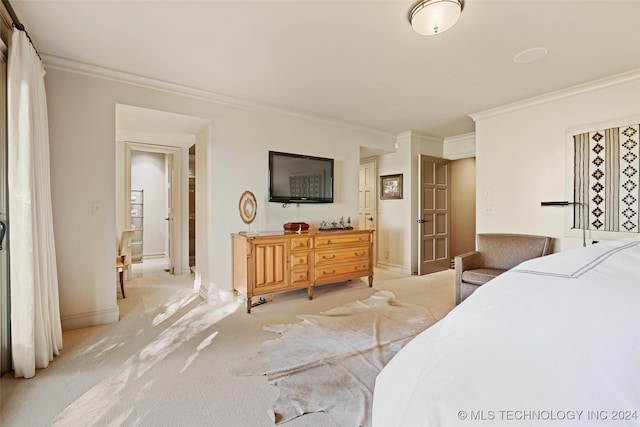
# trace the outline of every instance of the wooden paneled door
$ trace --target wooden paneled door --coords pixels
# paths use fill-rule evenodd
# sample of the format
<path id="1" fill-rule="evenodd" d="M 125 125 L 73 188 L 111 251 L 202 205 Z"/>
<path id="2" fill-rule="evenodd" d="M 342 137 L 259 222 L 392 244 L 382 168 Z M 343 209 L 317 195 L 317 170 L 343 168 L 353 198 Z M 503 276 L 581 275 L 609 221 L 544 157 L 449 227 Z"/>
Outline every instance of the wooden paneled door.
<path id="1" fill-rule="evenodd" d="M 449 160 L 421 155 L 419 159 L 419 177 L 420 181 L 418 226 L 419 234 L 418 257 L 418 274 L 422 275 L 450 268 L 450 181 L 451 173 Z"/>

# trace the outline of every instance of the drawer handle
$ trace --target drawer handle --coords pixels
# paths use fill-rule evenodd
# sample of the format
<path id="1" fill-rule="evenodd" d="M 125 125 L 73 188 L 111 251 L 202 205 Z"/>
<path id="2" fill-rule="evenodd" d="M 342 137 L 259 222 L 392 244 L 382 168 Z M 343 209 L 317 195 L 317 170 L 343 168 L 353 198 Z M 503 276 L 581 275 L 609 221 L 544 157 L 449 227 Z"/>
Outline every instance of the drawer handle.
<path id="1" fill-rule="evenodd" d="M 323 272 L 322 274 L 325 275 L 331 275 L 335 273 L 336 272 L 335 269 L 330 272 L 324 271 Z"/>
<path id="2" fill-rule="evenodd" d="M 362 256 L 366 255 L 366 251 L 364 251 L 361 253 L 354 252 L 354 255 L 357 256 Z"/>
<path id="3" fill-rule="evenodd" d="M 304 262 L 303 258 L 302 260 L 301 258 L 299 261 L 299 264 L 303 264 Z"/>
<path id="4" fill-rule="evenodd" d="M 305 278 L 304 275 L 300 274 L 302 275 L 299 275 L 299 279 L 301 280 Z"/>
<path id="5" fill-rule="evenodd" d="M 334 254 L 329 257 L 325 255 L 324 254 L 322 258 L 325 259 L 333 259 L 337 256 Z"/>
<path id="6" fill-rule="evenodd" d="M 332 243 L 332 240 L 330 239 L 328 239 L 327 243 L 330 244 Z"/>

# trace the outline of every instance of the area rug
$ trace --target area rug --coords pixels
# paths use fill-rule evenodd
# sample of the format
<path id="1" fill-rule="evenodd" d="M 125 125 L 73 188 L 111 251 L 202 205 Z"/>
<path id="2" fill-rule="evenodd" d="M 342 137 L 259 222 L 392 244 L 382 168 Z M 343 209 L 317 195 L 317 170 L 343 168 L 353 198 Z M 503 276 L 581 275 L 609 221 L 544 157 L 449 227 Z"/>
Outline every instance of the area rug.
<path id="1" fill-rule="evenodd" d="M 347 427 L 370 426 L 372 401 L 375 378 L 380 371 L 407 342 L 437 321 L 427 308 L 399 302 L 393 293 L 386 291 L 379 291 L 366 300 L 358 301 L 315 315 L 300 315 L 301 323 L 264 326 L 266 330 L 281 334 L 279 338 L 263 342 L 259 354 L 242 362 L 236 373 L 243 375 L 266 375 L 270 383 L 279 389 L 281 394 L 269 412 L 274 423 L 280 424 L 307 413 L 324 411 L 329 414 L 338 425 Z"/>

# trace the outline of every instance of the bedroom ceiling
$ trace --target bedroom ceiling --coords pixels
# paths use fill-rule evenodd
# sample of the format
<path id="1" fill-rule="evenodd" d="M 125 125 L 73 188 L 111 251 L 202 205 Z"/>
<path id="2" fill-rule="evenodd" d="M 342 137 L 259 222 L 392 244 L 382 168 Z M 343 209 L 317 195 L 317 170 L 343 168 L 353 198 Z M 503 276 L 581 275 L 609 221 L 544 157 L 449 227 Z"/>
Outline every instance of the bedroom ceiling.
<path id="1" fill-rule="evenodd" d="M 466 0 L 460 21 L 451 30 L 436 36 L 419 36 L 412 31 L 407 17 L 415 1 L 393 0 L 308 0 L 284 1 L 268 0 L 202 1 L 52 0 L 10 0 L 47 65 L 69 60 L 154 79 L 252 103 L 338 121 L 395 134 L 408 130 L 439 137 L 460 135 L 475 130 L 469 114 L 617 74 L 640 69 L 640 1 L 593 0 Z M 535 62 L 515 63 L 513 57 L 521 51 L 539 47 L 547 48 L 548 54 Z"/>

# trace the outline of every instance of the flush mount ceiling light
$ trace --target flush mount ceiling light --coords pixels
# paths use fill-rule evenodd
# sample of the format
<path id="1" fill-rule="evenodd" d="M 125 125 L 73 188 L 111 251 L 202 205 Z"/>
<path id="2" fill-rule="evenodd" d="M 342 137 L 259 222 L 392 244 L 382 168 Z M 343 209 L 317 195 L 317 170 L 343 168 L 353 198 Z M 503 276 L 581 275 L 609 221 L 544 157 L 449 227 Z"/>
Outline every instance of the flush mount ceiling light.
<path id="1" fill-rule="evenodd" d="M 461 14 L 462 8 L 462 0 L 423 0 L 411 10 L 409 19 L 411 23 L 413 30 L 420 35 L 433 35 L 442 33 L 452 27 L 458 20 Z"/>

